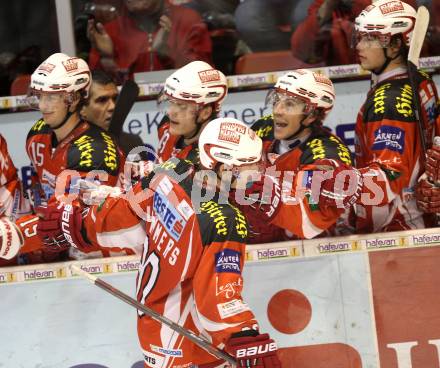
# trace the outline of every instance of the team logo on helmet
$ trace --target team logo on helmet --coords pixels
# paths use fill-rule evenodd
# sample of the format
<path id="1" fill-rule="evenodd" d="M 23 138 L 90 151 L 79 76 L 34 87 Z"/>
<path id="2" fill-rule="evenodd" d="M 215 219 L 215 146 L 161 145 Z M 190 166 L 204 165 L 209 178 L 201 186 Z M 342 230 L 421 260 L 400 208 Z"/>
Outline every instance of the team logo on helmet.
<path id="1" fill-rule="evenodd" d="M 42 63 L 38 68 L 38 70 L 44 71 L 48 73 L 50 73 L 54 70 L 55 66 L 54 64 L 48 63 Z"/>
<path id="2" fill-rule="evenodd" d="M 240 142 L 240 138 L 241 134 L 245 134 L 246 130 L 246 128 L 238 124 L 234 123 L 229 123 L 225 122 L 220 125 L 220 129 L 218 139 L 221 141 L 229 142 L 235 144 L 239 144 Z"/>
<path id="3" fill-rule="evenodd" d="M 214 69 L 209 69 L 211 70 L 206 70 L 198 72 L 198 74 L 202 83 L 214 82 L 215 81 L 220 81 L 220 75 L 218 71 Z"/>
<path id="4" fill-rule="evenodd" d="M 383 15 L 384 14 L 385 15 L 390 13 L 404 11 L 404 8 L 402 3 L 400 2 L 402 1 L 391 1 L 389 2 L 388 2 L 379 6 L 380 9 Z"/>
<path id="5" fill-rule="evenodd" d="M 78 63 L 77 58 L 70 58 L 70 59 L 63 61 L 62 62 L 62 63 L 64 67 L 67 72 L 71 72 L 77 70 L 78 68 Z"/>
<path id="6" fill-rule="evenodd" d="M 317 83 L 321 83 L 327 85 L 331 87 L 332 86 L 332 82 L 324 75 L 316 73 L 313 73 L 313 76 L 315 80 Z"/>

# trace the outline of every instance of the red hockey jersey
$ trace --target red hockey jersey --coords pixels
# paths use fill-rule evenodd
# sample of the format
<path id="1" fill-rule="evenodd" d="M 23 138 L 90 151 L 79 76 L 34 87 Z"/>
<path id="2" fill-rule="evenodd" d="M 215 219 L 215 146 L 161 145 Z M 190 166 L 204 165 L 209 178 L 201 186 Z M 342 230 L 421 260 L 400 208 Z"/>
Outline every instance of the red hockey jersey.
<path id="1" fill-rule="evenodd" d="M 245 256 L 245 245 L 247 234 L 247 226 L 245 218 L 239 210 L 224 200 L 215 199 L 196 203 L 191 200 L 191 190 L 193 182 L 191 174 L 178 183 L 173 179 L 176 174 L 185 175 L 193 170 L 191 163 L 174 158 L 156 168 L 153 174 L 135 185 L 131 200 L 120 198 L 107 198 L 100 206 L 93 206 L 85 219 L 87 235 L 95 247 L 112 247 L 116 250 L 128 245 L 135 247 L 144 245 L 137 283 L 137 300 L 179 324 L 208 338 L 212 344 L 221 348 L 232 333 L 256 326 L 254 316 L 241 296 L 243 282 L 241 274 Z M 184 367 L 215 362 L 215 358 L 169 328 L 140 313 L 138 317 L 138 333 L 147 367 Z M 138 206 L 132 206 L 134 195 L 144 195 Z"/>
<path id="2" fill-rule="evenodd" d="M 424 170 L 424 160 L 414 111 L 415 107 L 413 102 L 412 91 L 406 71 L 399 68 L 389 73 L 378 82 L 369 92 L 365 102 L 358 115 L 355 130 L 356 166 L 360 168 L 368 167 L 373 170 L 376 176 L 375 182 L 380 188 L 381 198 L 376 197 L 377 205 L 356 205 L 356 225 L 358 233 L 368 233 L 382 231 L 393 231 L 421 228 L 425 227 L 425 221 L 422 212 L 417 208 L 414 192 L 414 187 L 419 177 Z M 421 118 L 426 134 L 426 142 L 430 145 L 436 130 L 437 106 L 438 95 L 435 85 L 425 73 L 419 73 L 418 77 L 419 85 L 419 94 L 423 112 Z"/>

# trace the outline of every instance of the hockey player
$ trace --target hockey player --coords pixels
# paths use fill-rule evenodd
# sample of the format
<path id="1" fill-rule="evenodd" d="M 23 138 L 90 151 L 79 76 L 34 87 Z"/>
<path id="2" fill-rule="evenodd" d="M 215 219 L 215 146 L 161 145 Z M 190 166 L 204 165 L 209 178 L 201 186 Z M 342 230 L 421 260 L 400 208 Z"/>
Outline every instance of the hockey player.
<path id="1" fill-rule="evenodd" d="M 285 183 L 291 180 L 293 190 L 310 170 L 319 170 L 321 166 L 331 169 L 335 176 L 342 170 L 353 171 L 349 149 L 322 124 L 324 120 L 333 107 L 335 96 L 333 84 L 326 76 L 304 69 L 291 71 L 280 77 L 272 90 L 268 93 L 266 104 L 272 107 L 273 113 L 255 122 L 252 127 L 263 140 L 266 161 L 280 174 L 279 180 Z M 244 206 L 243 210 L 247 215 L 250 227 L 251 243 L 258 243 L 289 239 L 293 237 L 302 238 L 312 238 L 334 225 L 343 211 L 327 198 L 320 196 L 321 203 L 314 203 L 311 197 L 301 206 L 290 205 L 277 215 L 273 214 L 268 218 L 257 216 L 252 207 Z M 327 187 L 328 195 L 335 189 Z M 358 195 L 358 189 L 352 193 Z M 256 192 L 260 191 L 257 185 Z"/>
<path id="2" fill-rule="evenodd" d="M 160 124 L 158 130 L 159 143 L 157 153 L 159 162 L 163 162 L 172 157 L 184 158 L 197 153 L 197 141 L 205 125 L 219 115 L 221 105 L 227 94 L 227 80 L 222 72 L 211 67 L 208 63 L 201 61 L 194 61 L 179 69 L 166 79 L 163 90 L 158 99 L 158 105 L 165 115 Z"/>
<path id="3" fill-rule="evenodd" d="M 224 196 L 217 191 L 211 199 L 196 204 L 194 194 L 198 181 L 193 179 L 203 168 L 214 168 L 214 179 L 224 171 L 238 173 L 243 169 L 250 169 L 261 159 L 262 141 L 244 124 L 232 118 L 219 118 L 210 122 L 199 137 L 200 160 L 179 159 L 175 157 L 156 167 L 152 173 L 134 186 L 132 197 L 109 196 L 101 204 L 92 206 L 84 218 L 82 209 L 74 204 L 63 207 L 56 203 L 49 203 L 49 218 L 44 229 L 40 234 L 46 242 L 52 238 L 60 241 L 63 234 L 69 243 L 84 250 L 102 247 L 114 247 L 144 245 L 136 290 L 137 300 L 186 328 L 199 333 L 211 340 L 213 345 L 235 356 L 239 367 L 280 367 L 275 344 L 267 334 L 261 334 L 253 314 L 241 296 L 243 281 L 241 274 L 243 268 L 247 230 L 246 221 L 240 210 L 227 202 L 227 191 Z M 207 364 L 211 367 L 222 366 L 215 358 L 182 336 L 139 312 L 138 319 L 138 333 L 144 356 L 145 367 L 187 367 Z M 142 196 L 137 203 L 143 210 L 142 214 L 137 215 L 132 204 L 136 194 Z M 222 185 L 218 178 L 217 185 Z"/>
<path id="4" fill-rule="evenodd" d="M 44 199 L 49 199 L 54 193 L 57 178 L 62 171 L 66 169 L 76 170 L 82 176 L 93 170 L 101 170 L 106 173 L 107 178 L 100 180 L 109 185 L 117 185 L 118 178 L 124 159 L 111 136 L 101 129 L 81 119 L 79 112 L 88 95 L 91 82 L 91 75 L 87 63 L 81 59 L 56 52 L 40 65 L 32 75 L 28 100 L 31 106 L 41 111 L 43 117 L 35 123 L 28 134 L 26 145 L 26 150 L 38 177 L 38 181 L 43 191 Z"/>
<path id="5" fill-rule="evenodd" d="M 409 45 L 415 22 L 416 12 L 412 7 L 401 1 L 378 0 L 360 13 L 355 22 L 356 40 L 356 47 L 361 65 L 365 69 L 372 72 L 373 85 L 362 108 L 359 112 L 355 128 L 356 164 L 357 168 L 369 168 L 374 173 L 376 182 L 381 188 L 382 198 L 378 206 L 368 206 L 360 204 L 356 206 L 356 226 L 358 232 L 364 233 L 422 228 L 426 225 L 422 212 L 417 208 L 414 191 L 417 180 L 424 170 L 424 159 L 414 111 L 416 107 L 414 103 L 406 65 Z M 426 141 L 431 143 L 436 117 L 436 103 L 438 96 L 435 85 L 426 74 L 420 72 L 417 77 L 422 113 L 420 119 L 426 133 Z"/>
<path id="6" fill-rule="evenodd" d="M 91 74 L 87 63 L 81 59 L 60 53 L 52 55 L 41 64 L 32 74 L 28 101 L 30 106 L 42 112 L 42 118 L 35 123 L 28 134 L 26 144 L 26 150 L 36 172 L 36 179 L 31 194 L 35 207 L 45 203 L 54 195 L 57 183 L 60 191 L 59 195 L 69 191 L 71 176 L 66 176 L 63 180 L 61 174 L 66 174 L 70 170 L 74 170 L 76 175 L 84 177 L 91 171 L 100 170 L 101 175 L 94 178 L 100 180 L 103 184 L 114 185 L 119 184 L 119 176 L 123 169 L 124 157 L 111 136 L 100 128 L 82 119 L 79 113 L 88 96 L 91 82 Z M 55 243 L 53 253 L 46 247 L 43 254 L 33 253 L 27 254 L 28 262 L 34 263 L 51 261 L 59 256 L 62 249 Z"/>

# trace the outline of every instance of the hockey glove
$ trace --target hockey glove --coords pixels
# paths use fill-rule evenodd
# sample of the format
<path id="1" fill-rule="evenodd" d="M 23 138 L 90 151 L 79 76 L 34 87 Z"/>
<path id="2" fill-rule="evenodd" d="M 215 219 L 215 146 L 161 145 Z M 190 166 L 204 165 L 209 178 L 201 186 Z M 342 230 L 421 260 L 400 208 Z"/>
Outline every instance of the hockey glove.
<path id="1" fill-rule="evenodd" d="M 425 172 L 427 176 L 432 182 L 440 184 L 440 146 L 433 145 L 432 148 L 427 150 L 426 157 L 426 165 Z"/>
<path id="2" fill-rule="evenodd" d="M 90 251 L 92 247 L 84 239 L 81 233 L 83 216 L 88 212 L 88 207 L 84 210 L 77 204 L 65 204 L 52 199 L 46 207 L 37 208 L 40 218 L 37 228 L 37 232 L 44 245 L 43 249 L 52 252 L 60 252 L 65 250 L 72 246 L 84 252 Z"/>
<path id="3" fill-rule="evenodd" d="M 250 336 L 247 330 L 239 333 L 233 334 L 226 344 L 225 349 L 227 352 L 237 359 L 237 367 L 273 368 L 281 367 L 281 363 L 277 355 L 277 346 L 273 339 L 270 338 L 268 334 L 259 334 L 254 330 L 255 336 Z"/>
<path id="4" fill-rule="evenodd" d="M 22 235 L 15 223 L 14 223 L 6 217 L 0 217 L 0 259 L 4 259 L 9 260 L 15 257 L 19 251 L 23 244 L 24 240 Z"/>
<path id="5" fill-rule="evenodd" d="M 440 188 L 428 180 L 425 174 L 420 178 L 416 188 L 416 195 L 417 205 L 419 209 L 426 213 L 440 213 Z"/>
<path id="6" fill-rule="evenodd" d="M 255 209 L 269 222 L 276 216 L 281 204 L 281 191 L 280 186 L 277 180 L 271 176 L 263 174 L 260 180 L 252 183 L 250 187 L 245 190 L 245 197 L 252 202 L 250 206 Z"/>
<path id="7" fill-rule="evenodd" d="M 361 197 L 363 185 L 363 179 L 360 171 L 353 167 L 334 160 L 322 160 L 316 162 L 317 168 L 327 168 L 324 170 L 317 170 L 312 172 L 311 189 L 311 195 L 314 200 L 318 198 L 319 207 L 322 209 L 328 207 L 336 207 L 340 209 L 347 209 L 356 203 Z"/>

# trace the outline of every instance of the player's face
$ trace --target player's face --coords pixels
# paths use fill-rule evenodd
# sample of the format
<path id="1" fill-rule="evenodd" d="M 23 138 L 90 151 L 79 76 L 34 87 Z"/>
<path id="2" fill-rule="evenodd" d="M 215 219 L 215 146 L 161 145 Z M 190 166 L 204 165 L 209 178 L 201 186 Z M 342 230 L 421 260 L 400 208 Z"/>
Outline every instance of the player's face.
<path id="1" fill-rule="evenodd" d="M 377 69 L 381 68 L 385 62 L 385 57 L 383 49 L 384 46 L 377 38 L 365 36 L 360 38 L 356 45 L 356 49 L 358 54 L 359 61 L 363 69 L 371 71 Z"/>
<path id="2" fill-rule="evenodd" d="M 194 103 L 185 101 L 175 100 L 169 100 L 166 108 L 166 112 L 170 120 L 170 133 L 173 135 L 177 135 L 182 136 L 186 138 L 192 137 L 197 130 L 197 126 L 198 106 Z"/>
<path id="3" fill-rule="evenodd" d="M 89 99 L 87 105 L 82 108 L 81 115 L 84 119 L 98 126 L 107 131 L 109 128 L 109 124 L 115 108 L 115 104 L 118 94 L 117 88 L 115 84 L 111 83 L 104 85 L 96 83 L 92 83 Z"/>
<path id="4" fill-rule="evenodd" d="M 291 96 L 280 93 L 279 92 L 273 102 L 274 135 L 276 139 L 282 140 L 291 138 L 293 136 L 299 131 L 301 123 L 304 117 L 305 103 Z"/>
<path id="5" fill-rule="evenodd" d="M 67 112 L 68 106 L 66 102 L 66 97 L 65 93 L 47 93 L 41 92 L 35 96 L 40 111 L 46 124 L 50 127 L 54 127 L 59 125 L 65 117 Z"/>

